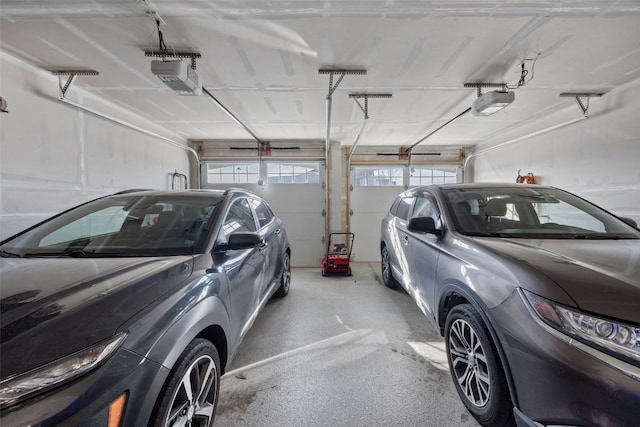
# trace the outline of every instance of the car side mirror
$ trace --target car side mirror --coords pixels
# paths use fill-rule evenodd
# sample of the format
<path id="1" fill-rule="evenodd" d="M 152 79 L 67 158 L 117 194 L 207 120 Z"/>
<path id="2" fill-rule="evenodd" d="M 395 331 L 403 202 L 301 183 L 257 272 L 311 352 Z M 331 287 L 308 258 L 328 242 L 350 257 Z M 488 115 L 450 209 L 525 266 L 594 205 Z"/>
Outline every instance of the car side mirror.
<path id="1" fill-rule="evenodd" d="M 634 219 L 626 217 L 619 217 L 622 221 L 631 226 L 637 229 L 638 228 L 638 224 L 637 223 Z"/>
<path id="2" fill-rule="evenodd" d="M 430 217 L 414 217 L 409 220 L 407 228 L 410 231 L 418 232 L 428 234 L 433 234 L 439 237 L 442 236 L 442 230 L 436 228 L 435 221 Z"/>
<path id="3" fill-rule="evenodd" d="M 219 245 L 216 249 L 219 251 L 236 250 L 250 249 L 264 245 L 264 239 L 258 233 L 248 232 L 238 232 L 231 234 L 228 238 L 228 243 Z"/>

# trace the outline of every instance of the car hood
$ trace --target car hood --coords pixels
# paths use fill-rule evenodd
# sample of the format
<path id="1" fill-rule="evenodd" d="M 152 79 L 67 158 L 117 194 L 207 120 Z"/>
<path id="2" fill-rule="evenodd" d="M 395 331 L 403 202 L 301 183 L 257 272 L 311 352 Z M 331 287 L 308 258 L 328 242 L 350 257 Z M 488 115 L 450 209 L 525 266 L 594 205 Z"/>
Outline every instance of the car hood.
<path id="1" fill-rule="evenodd" d="M 582 310 L 640 324 L 640 239 L 602 240 L 530 239 L 505 239 L 479 238 L 482 244 L 538 271 L 553 281 L 569 295 Z M 545 296 L 542 289 L 537 289 L 535 283 L 519 283 L 525 288 Z"/>
<path id="2" fill-rule="evenodd" d="M 0 367 L 0 378 L 23 372 L 97 343 L 113 335 L 122 324 L 190 275 L 193 263 L 191 256 L 157 258 L 4 258 L 0 259 L 0 270 L 2 285 L 0 296 L 0 352 L 2 363 Z"/>

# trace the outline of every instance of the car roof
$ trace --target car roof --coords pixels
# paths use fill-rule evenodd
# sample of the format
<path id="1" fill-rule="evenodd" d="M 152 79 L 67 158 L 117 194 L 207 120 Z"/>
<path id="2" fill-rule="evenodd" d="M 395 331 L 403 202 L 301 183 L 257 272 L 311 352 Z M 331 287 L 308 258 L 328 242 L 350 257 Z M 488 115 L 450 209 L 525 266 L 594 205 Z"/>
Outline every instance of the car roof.
<path id="1" fill-rule="evenodd" d="M 115 193 L 109 196 L 116 196 L 126 194 L 126 195 L 167 196 L 179 196 L 208 197 L 214 196 L 221 197 L 230 194 L 243 194 L 249 196 L 261 198 L 251 191 L 238 188 L 228 188 L 226 189 L 195 189 L 177 190 L 135 189 L 125 190 Z"/>
<path id="2" fill-rule="evenodd" d="M 555 187 L 532 184 L 509 183 L 501 182 L 482 182 L 478 183 L 463 183 L 437 184 L 412 188 L 406 191 L 402 194 L 409 195 L 413 195 L 428 190 L 442 190 L 451 189 L 470 190 L 500 188 L 525 188 L 523 187 L 534 188 L 549 189 Z"/>

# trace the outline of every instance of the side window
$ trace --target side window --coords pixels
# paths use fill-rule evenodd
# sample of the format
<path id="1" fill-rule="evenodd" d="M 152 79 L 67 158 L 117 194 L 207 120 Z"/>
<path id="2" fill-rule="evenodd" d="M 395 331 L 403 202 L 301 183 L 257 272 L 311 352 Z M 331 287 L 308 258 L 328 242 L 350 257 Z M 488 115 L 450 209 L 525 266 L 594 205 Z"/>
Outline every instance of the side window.
<path id="1" fill-rule="evenodd" d="M 407 220 L 412 206 L 415 199 L 412 197 L 404 197 L 406 198 L 402 198 L 397 208 L 396 215 L 398 217 L 404 220 Z"/>
<path id="2" fill-rule="evenodd" d="M 223 230 L 227 236 L 235 232 L 256 232 L 256 227 L 255 220 L 253 216 L 251 208 L 247 199 L 242 198 L 234 201 L 231 206 L 227 214 L 223 224 Z"/>
<path id="3" fill-rule="evenodd" d="M 260 229 L 268 224 L 269 224 L 274 216 L 273 213 L 264 201 L 255 199 L 251 199 L 251 204 L 254 208 L 258 221 Z"/>
<path id="4" fill-rule="evenodd" d="M 438 225 L 440 216 L 436 203 L 431 197 L 427 196 L 423 196 L 417 198 L 411 217 L 431 217 L 436 225 Z"/>
<path id="5" fill-rule="evenodd" d="M 397 210 L 401 200 L 400 198 L 396 198 L 393 203 L 389 210 L 389 211 L 392 215 L 397 216 Z"/>

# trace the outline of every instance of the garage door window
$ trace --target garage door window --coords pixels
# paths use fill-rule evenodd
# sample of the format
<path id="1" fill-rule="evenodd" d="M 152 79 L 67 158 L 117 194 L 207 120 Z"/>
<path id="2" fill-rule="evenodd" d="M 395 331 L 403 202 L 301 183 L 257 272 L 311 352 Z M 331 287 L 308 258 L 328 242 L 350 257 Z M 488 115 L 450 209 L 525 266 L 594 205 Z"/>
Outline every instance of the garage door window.
<path id="1" fill-rule="evenodd" d="M 207 174 L 207 183 L 214 184 L 228 184 L 251 183 L 257 183 L 260 177 L 260 168 L 258 163 L 238 163 L 236 164 L 214 165 L 210 164 L 208 165 Z"/>
<path id="2" fill-rule="evenodd" d="M 355 170 L 355 184 L 358 186 L 403 186 L 403 168 L 356 167 Z"/>
<path id="3" fill-rule="evenodd" d="M 456 171 L 426 168 L 412 167 L 411 169 L 409 186 L 418 186 L 436 184 L 457 183 Z"/>
<path id="4" fill-rule="evenodd" d="M 319 183 L 319 163 L 269 163 L 267 166 L 267 182 L 271 184 L 275 183 L 284 184 L 294 184 Z"/>

